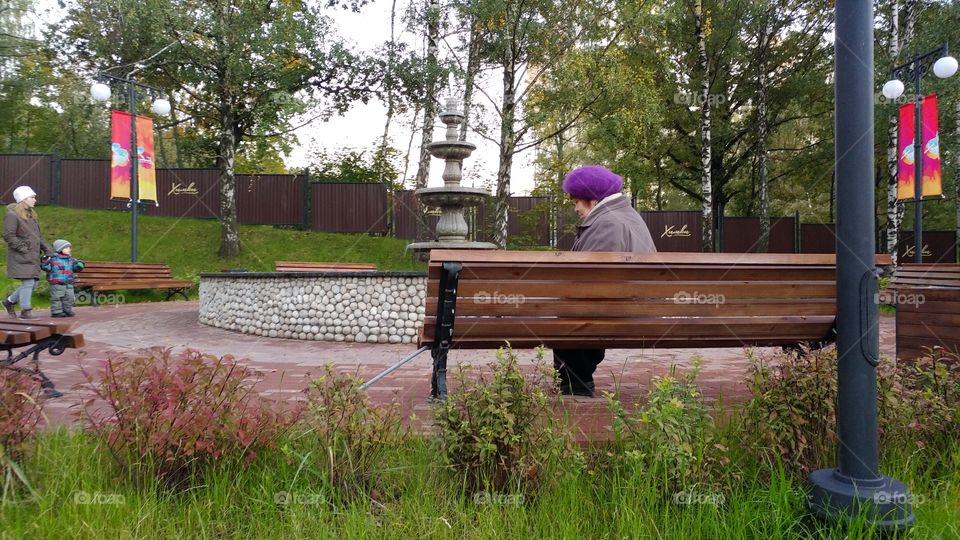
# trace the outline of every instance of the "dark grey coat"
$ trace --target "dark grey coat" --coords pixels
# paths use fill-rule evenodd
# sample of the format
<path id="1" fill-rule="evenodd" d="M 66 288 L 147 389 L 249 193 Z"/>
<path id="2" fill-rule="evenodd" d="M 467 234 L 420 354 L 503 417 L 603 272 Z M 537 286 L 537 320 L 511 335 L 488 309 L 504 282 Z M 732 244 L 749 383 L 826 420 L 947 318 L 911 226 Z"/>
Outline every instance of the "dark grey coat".
<path id="1" fill-rule="evenodd" d="M 620 196 L 594 208 L 578 228 L 572 251 L 648 252 L 657 252 L 656 248 L 647 226 L 640 215 L 632 207 L 626 196 Z"/>
<path id="2" fill-rule="evenodd" d="M 43 239 L 38 222 L 34 219 L 21 219 L 14 210 L 15 204 L 9 204 L 5 215 L 3 237 L 7 245 L 7 277 L 18 279 L 37 279 L 41 278 L 40 262 L 41 254 L 50 254 L 54 251 Z"/>

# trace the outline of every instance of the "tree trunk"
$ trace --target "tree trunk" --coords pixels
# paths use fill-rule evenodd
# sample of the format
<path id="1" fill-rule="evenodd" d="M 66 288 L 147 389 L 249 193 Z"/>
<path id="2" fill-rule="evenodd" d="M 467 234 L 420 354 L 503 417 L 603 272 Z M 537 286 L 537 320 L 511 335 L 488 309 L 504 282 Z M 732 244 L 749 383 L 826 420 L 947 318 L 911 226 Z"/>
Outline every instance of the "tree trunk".
<path id="1" fill-rule="evenodd" d="M 661 162 L 659 156 L 655 158 L 655 166 L 657 182 L 656 201 L 656 207 L 657 211 L 662 211 L 663 178 L 663 170 Z"/>
<path id="2" fill-rule="evenodd" d="M 472 104 L 473 88 L 479 66 L 479 47 L 481 42 L 479 37 L 475 28 L 476 25 L 473 16 L 470 17 L 470 24 L 468 50 L 468 58 L 464 82 L 463 110 L 464 116 L 464 120 L 461 125 L 459 137 L 459 141 L 465 141 L 470 123 L 471 118 L 470 113 Z"/>
<path id="3" fill-rule="evenodd" d="M 499 147 L 499 163 L 497 175 L 497 189 L 495 207 L 494 236 L 493 241 L 498 248 L 505 249 L 507 244 L 511 174 L 513 157 L 515 152 L 516 136 L 514 124 L 515 112 L 515 60 L 512 47 L 506 47 L 503 65 L 503 92 L 501 133 Z"/>
<path id="4" fill-rule="evenodd" d="M 436 113 L 437 60 L 438 52 L 439 26 L 439 0 L 429 0 L 427 19 L 427 41 L 426 62 L 428 71 L 425 91 L 423 124 L 421 135 L 420 157 L 415 182 L 415 189 L 425 188 L 428 184 L 431 157 L 426 147 L 432 140 L 433 130 Z M 417 221 L 417 241 L 423 241 L 432 235 L 427 229 L 426 212 L 427 208 L 421 203 Z"/>
<path id="5" fill-rule="evenodd" d="M 703 227 L 702 245 L 703 251 L 715 251 L 713 230 L 714 226 L 711 163 L 712 165 L 710 112 L 711 110 L 709 68 L 706 50 L 705 12 L 702 0 L 696 0 L 694 11 L 696 26 L 696 37 L 698 52 L 697 56 L 696 75 L 702 78 L 700 91 L 701 107 L 701 187 L 703 199 L 702 211 Z"/>
<path id="6" fill-rule="evenodd" d="M 960 259 L 960 153 L 955 152 L 955 176 L 954 174 L 955 190 L 956 220 L 957 227 L 956 232 L 956 242 L 958 254 L 957 254 Z M 954 141 L 960 141 L 960 101 L 957 101 L 955 107 L 955 134 Z"/>
<path id="7" fill-rule="evenodd" d="M 758 62 L 757 81 L 758 85 L 757 98 L 757 114 L 758 124 L 757 135 L 758 139 L 757 152 L 757 173 L 759 188 L 759 211 L 760 217 L 757 253 L 765 253 L 769 252 L 770 222 L 768 185 L 767 170 L 767 140 L 769 133 L 767 114 L 767 90 L 766 69 L 763 49 L 766 45 L 766 28 L 761 33 L 759 42 L 760 58 Z"/>
<path id="8" fill-rule="evenodd" d="M 903 206 L 897 203 L 898 163 L 898 116 L 897 107 L 893 105 L 893 110 L 888 119 L 887 176 L 887 200 L 886 211 L 887 215 L 886 250 L 891 256 L 893 266 L 898 265 L 898 257 L 897 242 L 903 214 Z M 900 54 L 899 33 L 899 12 L 900 4 L 899 0 L 894 0 L 891 15 L 891 24 L 889 46 L 889 54 L 895 64 Z"/>
<path id="9" fill-rule="evenodd" d="M 380 147 L 382 159 L 386 159 L 389 140 L 389 131 L 394 114 L 395 108 L 394 95 L 395 87 L 394 83 L 395 79 L 395 28 L 396 0 L 392 1 L 390 15 L 390 37 L 387 64 L 387 75 L 384 82 L 387 94 L 387 112 Z M 392 236 L 394 231 L 393 198 L 394 192 L 392 182 L 386 182 L 384 176 L 384 167 L 380 167 L 379 180 L 385 187 L 387 195 L 386 213 L 388 226 L 386 233 Z"/>
<path id="10" fill-rule="evenodd" d="M 221 241 L 219 255 L 223 258 L 233 258 L 239 256 L 239 243 L 237 217 L 237 213 L 235 201 L 235 179 L 234 168 L 235 162 L 236 140 L 234 128 L 234 112 L 231 105 L 227 103 L 221 106 L 221 129 L 217 160 L 219 170 Z"/>

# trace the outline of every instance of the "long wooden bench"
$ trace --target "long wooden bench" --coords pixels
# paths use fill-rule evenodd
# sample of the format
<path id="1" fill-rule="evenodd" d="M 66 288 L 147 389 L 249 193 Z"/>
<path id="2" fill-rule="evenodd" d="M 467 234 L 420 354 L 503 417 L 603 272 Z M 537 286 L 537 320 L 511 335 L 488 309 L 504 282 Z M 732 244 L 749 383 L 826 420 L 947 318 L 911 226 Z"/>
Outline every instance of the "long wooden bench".
<path id="1" fill-rule="evenodd" d="M 358 271 L 376 271 L 376 265 L 371 263 L 344 263 L 322 262 L 304 262 L 276 261 L 275 268 L 277 272 L 335 272 Z"/>
<path id="2" fill-rule="evenodd" d="M 84 270 L 77 275 L 75 285 L 76 289 L 86 289 L 91 291 L 92 304 L 96 304 L 96 292 L 103 291 L 157 289 L 169 289 L 165 301 L 178 294 L 186 300 L 190 299 L 186 291 L 195 284 L 190 280 L 173 279 L 169 266 L 160 263 L 99 262 L 91 261 L 86 263 Z"/>
<path id="3" fill-rule="evenodd" d="M 433 357 L 432 396 L 445 397 L 447 352 L 452 348 L 497 348 L 507 343 L 516 348 L 530 348 L 542 345 L 553 348 L 683 348 L 822 345 L 834 341 L 836 313 L 836 268 L 834 255 L 812 254 L 640 253 L 531 252 L 462 250 L 433 250 L 430 257 L 424 323 L 419 336 L 420 351 L 431 349 Z M 877 255 L 877 266 L 890 265 L 889 256 Z"/>
<path id="4" fill-rule="evenodd" d="M 27 321 L 0 319 L 0 350 L 7 351 L 7 357 L 0 360 L 0 369 L 7 369 L 25 373 L 39 381 L 47 397 L 58 397 L 62 394 L 56 390 L 52 381 L 40 370 L 39 361 L 40 353 L 46 350 L 53 356 L 59 356 L 68 348 L 82 348 L 84 344 L 83 334 L 69 332 L 72 322 L 32 320 Z M 32 356 L 30 367 L 26 368 L 14 365 L 18 362 Z M 23 349 L 15 357 L 13 353 L 15 349 Z"/>
<path id="5" fill-rule="evenodd" d="M 923 264 L 903 264 L 898 266 L 887 288 L 895 292 L 886 299 L 896 306 L 896 343 L 898 359 L 909 360 L 928 354 L 928 348 L 939 346 L 956 354 L 960 351 L 960 264 L 927 263 Z"/>

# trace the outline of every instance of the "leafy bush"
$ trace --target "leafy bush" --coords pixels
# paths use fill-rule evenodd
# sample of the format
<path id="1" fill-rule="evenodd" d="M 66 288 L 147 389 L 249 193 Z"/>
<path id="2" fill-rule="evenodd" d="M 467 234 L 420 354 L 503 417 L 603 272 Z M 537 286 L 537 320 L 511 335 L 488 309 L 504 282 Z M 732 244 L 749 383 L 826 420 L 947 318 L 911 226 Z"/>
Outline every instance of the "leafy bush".
<path id="1" fill-rule="evenodd" d="M 749 381 L 751 399 L 747 405 L 741 427 L 744 441 L 748 441 L 747 448 L 756 457 L 768 463 L 783 462 L 793 473 L 804 474 L 823 466 L 833 459 L 836 447 L 837 357 L 835 347 L 813 351 L 805 349 L 773 354 L 770 358 L 757 357 L 750 350 L 751 369 Z"/>
<path id="2" fill-rule="evenodd" d="M 932 445 L 942 445 L 960 438 L 960 356 L 939 347 L 929 348 L 927 354 L 915 360 L 895 363 L 889 362 L 881 364 L 879 374 L 879 423 L 881 435 L 885 440 L 908 441 L 921 448 Z"/>
<path id="3" fill-rule="evenodd" d="M 782 460 L 793 473 L 805 474 L 813 469 L 831 465 L 836 448 L 837 354 L 835 347 L 822 350 L 777 354 L 767 359 L 752 358 L 751 388 L 752 398 L 747 407 L 742 426 L 744 440 L 752 441 L 750 448 L 756 456 L 770 462 Z M 878 389 L 878 430 L 883 441 L 909 440 L 919 447 L 942 444 L 960 437 L 960 358 L 936 347 L 926 357 L 907 362 L 882 361 L 877 369 Z"/>
<path id="4" fill-rule="evenodd" d="M 695 357 L 691 369 L 678 376 L 676 366 L 672 366 L 668 375 L 653 379 L 643 404 L 628 412 L 612 394 L 605 397 L 613 414 L 613 426 L 620 455 L 625 465 L 634 471 L 662 479 L 671 494 L 709 483 L 715 468 L 730 463 L 724 454 L 726 448 L 716 439 L 713 419 L 705 403 L 696 381 L 703 358 Z"/>
<path id="5" fill-rule="evenodd" d="M 42 418 L 42 408 L 40 404 L 41 388 L 39 383 L 26 374 L 12 370 L 0 368 L 0 479 L 2 494 L 0 500 L 5 501 L 14 495 L 13 488 L 18 482 L 30 488 L 20 466 L 29 444 L 35 437 Z"/>
<path id="6" fill-rule="evenodd" d="M 564 461 L 578 460 L 580 453 L 573 448 L 569 435 L 554 419 L 552 406 L 557 398 L 555 376 L 552 368 L 546 367 L 543 361 L 544 349 L 538 349 L 533 378 L 529 381 L 521 371 L 515 353 L 509 348 L 499 350 L 489 374 L 479 373 L 475 380 L 468 379 L 469 367 L 461 367 L 455 376 L 459 387 L 435 407 L 434 418 L 440 450 L 446 462 L 462 476 L 468 494 L 484 490 L 499 492 L 514 487 L 524 491 L 533 490 L 552 474 L 546 472 Z"/>
<path id="7" fill-rule="evenodd" d="M 106 360 L 99 372 L 92 374 L 83 370 L 92 397 L 82 405 L 82 414 L 86 429 L 104 440 L 116 462 L 140 480 L 152 476 L 167 486 L 180 487 L 190 479 L 200 479 L 217 460 L 240 459 L 247 465 L 262 448 L 274 447 L 277 439 L 298 417 L 299 411 L 261 398 L 254 390 L 254 371 L 238 364 L 232 356 L 217 357 L 189 349 L 173 359 L 171 348 L 151 348 L 128 355 L 115 355 Z"/>
<path id="8" fill-rule="evenodd" d="M 370 495 L 378 486 L 377 473 L 383 468 L 387 451 L 404 440 L 407 433 L 402 425 L 397 406 L 379 407 L 371 405 L 366 394 L 360 390 L 361 380 L 354 376 L 336 373 L 328 363 L 324 376 L 312 382 L 307 391 L 307 405 L 305 417 L 306 437 L 311 442 L 311 453 L 319 463 L 319 470 L 337 492 L 349 500 L 360 495 Z"/>

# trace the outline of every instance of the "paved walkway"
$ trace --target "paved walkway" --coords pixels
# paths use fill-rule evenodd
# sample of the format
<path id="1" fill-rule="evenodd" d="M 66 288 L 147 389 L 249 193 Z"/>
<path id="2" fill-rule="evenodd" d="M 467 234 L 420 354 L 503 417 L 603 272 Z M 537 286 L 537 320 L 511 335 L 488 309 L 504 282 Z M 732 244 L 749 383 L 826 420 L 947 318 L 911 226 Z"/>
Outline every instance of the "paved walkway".
<path id="1" fill-rule="evenodd" d="M 82 352 L 70 350 L 57 358 L 44 354 L 41 360 L 44 371 L 67 396 L 46 402 L 47 413 L 53 423 L 73 422 L 73 412 L 83 393 L 70 389 L 82 380 L 80 365 L 94 367 L 111 352 L 122 352 L 155 346 L 171 347 L 177 350 L 191 348 L 217 355 L 232 354 L 251 367 L 263 372 L 264 378 L 259 387 L 262 394 L 281 399 L 298 399 L 310 376 L 322 372 L 324 364 L 331 363 L 340 371 L 355 373 L 366 380 L 416 349 L 413 345 L 368 344 L 337 342 L 312 342 L 245 335 L 198 324 L 198 302 L 168 302 L 77 308 L 74 330 L 84 334 L 87 345 Z M 695 353 L 705 357 L 699 382 L 708 400 L 741 401 L 748 395 L 744 381 L 749 365 L 743 349 L 711 349 L 609 350 L 596 375 L 597 391 L 618 391 L 624 403 L 636 403 L 643 395 L 651 378 L 668 372 L 672 364 L 688 368 Z M 399 401 L 406 414 L 413 412 L 423 422 L 429 422 L 430 408 L 425 398 L 429 395 L 430 359 L 427 352 L 373 386 L 368 393 L 377 402 Z M 562 398 L 582 439 L 610 437 L 609 419 L 604 398 Z M 486 365 L 494 359 L 494 351 L 451 351 L 449 365 L 454 368 L 459 364 Z M 881 317 L 881 350 L 892 358 L 894 350 L 894 322 L 892 317 Z M 523 365 L 529 365 L 534 357 L 533 351 L 517 351 Z M 759 349 L 762 354 L 776 349 Z"/>

